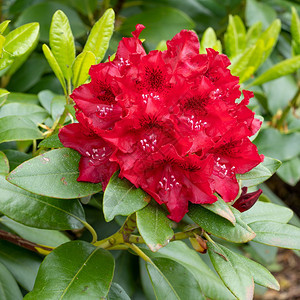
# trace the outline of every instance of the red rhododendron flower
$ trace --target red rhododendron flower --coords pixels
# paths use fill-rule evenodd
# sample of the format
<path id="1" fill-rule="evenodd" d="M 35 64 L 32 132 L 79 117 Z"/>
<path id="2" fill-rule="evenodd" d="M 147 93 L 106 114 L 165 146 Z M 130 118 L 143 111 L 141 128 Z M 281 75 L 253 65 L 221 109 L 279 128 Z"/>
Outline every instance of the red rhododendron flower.
<path id="1" fill-rule="evenodd" d="M 238 77 L 232 75 L 228 68 L 230 61 L 226 56 L 208 48 L 206 54 L 199 54 L 199 43 L 197 35 L 191 31 L 183 30 L 167 43 L 167 50 L 145 52 L 139 37 L 145 26 L 138 24 L 132 38 L 123 38 L 118 47 L 114 60 L 92 66 L 90 70 L 91 81 L 75 89 L 71 96 L 74 101 L 78 123 L 68 125 L 60 130 L 59 137 L 64 146 L 77 150 L 81 155 L 78 181 L 101 182 L 104 190 L 113 172 L 120 170 L 120 178 L 124 177 L 148 193 L 160 204 L 165 204 L 169 212 L 169 219 L 179 222 L 188 210 L 188 202 L 200 204 L 217 202 L 216 192 L 227 202 L 234 201 L 240 189 L 235 175 L 246 173 L 263 161 L 263 156 L 258 154 L 257 147 L 248 139 L 261 127 L 261 122 L 254 118 L 254 113 L 247 107 L 253 92 L 243 91 L 242 101 Z"/>

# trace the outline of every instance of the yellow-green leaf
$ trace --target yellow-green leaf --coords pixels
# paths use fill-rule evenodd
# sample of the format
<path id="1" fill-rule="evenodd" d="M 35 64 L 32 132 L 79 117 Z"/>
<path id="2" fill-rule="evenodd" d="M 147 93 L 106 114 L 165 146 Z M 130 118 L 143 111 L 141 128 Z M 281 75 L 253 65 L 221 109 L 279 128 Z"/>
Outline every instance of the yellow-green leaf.
<path id="1" fill-rule="evenodd" d="M 222 47 L 220 42 L 221 41 L 217 40 L 216 34 L 213 28 L 209 27 L 210 28 L 207 28 L 203 34 L 200 44 L 200 53 L 202 54 L 206 54 L 206 48 L 212 48 L 217 51 L 220 52 L 222 51 Z"/>
<path id="2" fill-rule="evenodd" d="M 300 20 L 296 10 L 293 6 L 292 8 L 292 13 L 291 24 L 291 28 L 292 42 L 294 55 L 300 54 Z"/>
<path id="3" fill-rule="evenodd" d="M 11 21 L 9 20 L 5 20 L 7 21 L 3 21 L 0 25 L 0 34 L 3 34 L 8 25 Z"/>

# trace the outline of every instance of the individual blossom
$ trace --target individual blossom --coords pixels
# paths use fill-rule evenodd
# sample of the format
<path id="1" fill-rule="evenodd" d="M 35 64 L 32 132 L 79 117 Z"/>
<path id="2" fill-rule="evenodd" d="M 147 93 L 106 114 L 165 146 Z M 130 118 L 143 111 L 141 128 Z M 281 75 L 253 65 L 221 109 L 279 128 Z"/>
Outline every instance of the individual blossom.
<path id="1" fill-rule="evenodd" d="M 253 94 L 248 91 L 241 92 L 238 77 L 232 75 L 228 67 L 230 63 L 228 58 L 212 49 L 207 49 L 207 54 L 199 54 L 199 43 L 197 35 L 191 31 L 183 30 L 167 43 L 167 50 L 145 52 L 139 37 L 145 26 L 138 24 L 131 38 L 123 38 L 120 42 L 114 59 L 91 67 L 90 71 L 91 81 L 75 89 L 71 95 L 75 103 L 77 123 L 68 125 L 60 130 L 59 137 L 64 146 L 72 148 L 81 153 L 79 181 L 101 182 L 104 189 L 113 173 L 118 170 L 120 178 L 126 178 L 138 188 L 142 188 L 160 204 L 167 207 L 170 219 L 179 222 L 188 210 L 188 203 L 202 204 L 213 203 L 217 200 L 216 194 L 220 195 L 226 202 L 232 202 L 237 196 L 240 188 L 235 175 L 246 173 L 263 161 L 263 157 L 249 138 L 259 130 L 261 123 L 247 106 Z"/>

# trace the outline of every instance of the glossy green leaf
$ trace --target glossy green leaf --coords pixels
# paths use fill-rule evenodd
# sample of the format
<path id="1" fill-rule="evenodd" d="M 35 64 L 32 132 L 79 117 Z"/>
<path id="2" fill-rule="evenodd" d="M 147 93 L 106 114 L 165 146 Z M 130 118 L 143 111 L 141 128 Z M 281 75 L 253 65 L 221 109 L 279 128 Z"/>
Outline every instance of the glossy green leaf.
<path id="1" fill-rule="evenodd" d="M 7 69 L 10 65 L 11 66 L 14 60 L 14 57 L 9 53 L 5 51 L 3 51 L 0 59 L 0 71 L 2 71 L 3 69 L 4 74 Z M 5 71 L 4 68 L 5 69 L 6 69 Z"/>
<path id="2" fill-rule="evenodd" d="M 44 260 L 39 270 L 33 291 L 25 296 L 26 300 L 35 299 L 100 299 L 106 297 L 113 277 L 114 267 L 114 261 L 113 257 L 108 251 L 94 246 L 84 241 L 74 241 L 62 245 L 51 252 Z"/>
<path id="3" fill-rule="evenodd" d="M 256 235 L 253 241 L 269 245 L 283 248 L 294 249 L 300 250 L 300 228 L 292 225 L 279 223 L 272 221 L 257 221 L 248 225 L 255 231 Z"/>
<path id="4" fill-rule="evenodd" d="M 221 197 L 218 197 L 218 201 L 217 201 L 212 204 L 207 204 L 201 205 L 205 208 L 226 219 L 232 223 L 234 225 L 236 224 L 236 220 L 234 215 L 230 208 L 229 207 L 224 201 Z"/>
<path id="5" fill-rule="evenodd" d="M 197 282 L 191 273 L 182 265 L 173 260 L 166 258 L 153 258 L 153 264 L 149 263 L 146 265 L 153 287 L 157 300 L 171 299 L 169 300 L 178 299 L 198 299 L 200 300 L 205 299 Z"/>
<path id="6" fill-rule="evenodd" d="M 1 299 L 6 300 L 22 300 L 23 296 L 17 283 L 12 275 L 2 263 L 0 263 L 0 283 L 1 281 L 0 288 L 0 293 Z"/>
<path id="7" fill-rule="evenodd" d="M 41 148 L 41 147 L 48 148 L 62 148 L 64 147 L 62 143 L 60 141 L 58 136 L 58 132 L 57 134 L 54 134 L 40 142 L 38 147 Z"/>
<path id="8" fill-rule="evenodd" d="M 251 229 L 249 226 L 240 219 L 236 213 L 234 213 L 236 220 L 235 226 L 230 222 L 222 217 L 199 205 L 190 205 L 188 214 L 190 218 L 202 228 L 206 231 L 216 236 L 232 242 L 239 243 L 243 243 L 247 242 L 251 240 L 255 237 L 255 233 Z"/>
<path id="9" fill-rule="evenodd" d="M 10 20 L 7 20 L 3 21 L 0 25 L 0 34 L 3 34 L 6 29 L 8 25 L 11 21 Z"/>
<path id="10" fill-rule="evenodd" d="M 180 241 L 173 241 L 158 251 L 154 253 L 149 250 L 143 249 L 150 258 L 165 257 L 173 260 L 177 262 L 187 268 L 189 272 L 191 272 L 197 281 L 201 289 L 205 296 L 211 299 L 220 300 L 226 299 L 229 300 L 236 299 L 228 290 L 220 279 L 208 266 L 196 252 L 187 246 L 184 242 Z"/>
<path id="11" fill-rule="evenodd" d="M 253 206 L 253 207 L 246 211 L 242 213 L 242 219 L 248 224 L 258 221 L 273 221 L 283 223 L 287 223 L 291 219 L 293 215 L 293 211 L 291 209 L 276 204 L 259 201 Z"/>
<path id="12" fill-rule="evenodd" d="M 231 255 L 230 256 L 231 252 L 225 252 L 219 245 L 209 242 L 207 244 L 208 248 L 208 252 L 215 269 L 224 283 L 235 296 L 239 299 L 251 300 L 253 298 L 254 290 L 254 284 L 253 279 L 250 272 L 246 266 L 242 264 L 237 263 Z"/>
<path id="13" fill-rule="evenodd" d="M 16 280 L 25 290 L 30 291 L 32 290 L 40 264 L 42 260 L 40 256 L 26 249 L 23 249 L 15 245 L 3 240 L 0 240 L 0 261 L 10 272 Z"/>
<path id="14" fill-rule="evenodd" d="M 298 182 L 300 179 L 300 159 L 299 157 L 295 157 L 290 160 L 283 162 L 281 167 L 277 172 L 277 174 L 282 180 L 290 185 L 295 186 Z"/>
<path id="15" fill-rule="evenodd" d="M 155 252 L 169 243 L 171 238 L 173 237 L 174 233 L 170 226 L 172 222 L 167 218 L 166 213 L 157 203 L 153 201 L 153 202 L 142 209 L 136 212 L 137 224 L 138 229 L 141 235 L 148 246 L 151 250 Z"/>
<path id="16" fill-rule="evenodd" d="M 91 30 L 83 51 L 88 51 L 93 52 L 96 58 L 96 62 L 99 63 L 103 58 L 108 48 L 110 39 L 113 33 L 115 16 L 113 9 L 108 9 L 98 21 L 96 22 Z"/>
<path id="17" fill-rule="evenodd" d="M 29 23 L 17 28 L 9 33 L 6 37 L 6 40 L 4 46 L 5 51 L 14 56 L 18 56 L 22 55 L 28 51 L 31 48 L 32 44 L 36 43 L 39 33 L 39 24 L 37 23 Z"/>
<path id="18" fill-rule="evenodd" d="M 30 104 L 16 103 L 10 103 L 3 106 L 0 111 L 0 118 L 8 116 L 23 116 L 31 120 L 35 123 L 42 123 L 48 116 L 48 114 L 46 110 L 41 107 L 37 105 Z"/>
<path id="19" fill-rule="evenodd" d="M 41 132 L 38 129 L 35 123 L 26 117 L 22 116 L 8 116 L 0 118 L 0 143 L 4 142 L 13 141 L 23 141 L 27 140 L 40 139 L 43 137 Z"/>
<path id="20" fill-rule="evenodd" d="M 114 282 L 112 282 L 107 298 L 109 300 L 130 300 L 130 298 L 124 290 L 120 285 Z"/>
<path id="21" fill-rule="evenodd" d="M 84 197 L 101 191 L 101 184 L 96 184 L 76 181 L 79 175 L 78 167 L 80 158 L 80 153 L 68 148 L 62 148 L 47 152 L 23 163 L 8 175 L 7 179 L 12 183 L 24 189 L 37 194 L 50 197 L 68 199 Z"/>
<path id="22" fill-rule="evenodd" d="M 118 177 L 118 171 L 111 178 L 105 190 L 103 200 L 103 208 L 105 219 L 108 222 L 114 219 L 115 215 L 120 215 L 127 216 L 145 207 L 151 201 L 151 197 L 141 189 L 134 188 L 134 185 L 124 178 L 123 180 Z"/>
<path id="23" fill-rule="evenodd" d="M 93 52 L 89 51 L 83 51 L 83 52 L 79 54 L 76 58 L 72 67 L 73 73 L 72 81 L 73 83 L 74 88 L 75 88 L 85 83 L 89 76 L 89 71 L 90 67 L 96 63 L 96 58 Z"/>
<path id="24" fill-rule="evenodd" d="M 66 80 L 70 80 L 72 75 L 72 65 L 75 58 L 75 46 L 74 39 L 70 25 L 67 17 L 62 10 L 57 10 L 53 16 L 50 28 L 49 40 L 50 44 L 51 50 Z"/>
<path id="25" fill-rule="evenodd" d="M 234 57 L 239 54 L 245 49 L 246 43 L 246 31 L 243 22 L 240 17 L 236 15 L 236 16 L 229 15 L 229 22 L 226 33 L 225 32 L 224 38 L 226 53 L 227 53 L 229 57 Z"/>
<path id="26" fill-rule="evenodd" d="M 42 48 L 45 56 L 49 64 L 56 76 L 60 82 L 62 86 L 65 93 L 66 93 L 66 85 L 65 81 L 64 76 L 60 67 L 53 54 L 49 48 L 46 44 L 43 44 Z"/>
<path id="27" fill-rule="evenodd" d="M 213 28 L 209 27 L 204 31 L 200 44 L 200 53 L 202 54 L 206 54 L 206 48 L 212 48 L 217 51 L 220 52 L 222 52 L 222 47 L 223 46 L 219 47 L 220 43 L 217 42 L 219 42 L 217 39 L 216 34 Z"/>
<path id="28" fill-rule="evenodd" d="M 237 174 L 237 179 L 238 179 L 242 180 L 242 184 L 245 186 L 249 187 L 251 186 L 255 186 L 265 181 L 272 176 L 281 165 L 281 163 L 279 160 L 268 157 L 265 156 L 264 161 L 250 171 L 244 174 Z"/>
<path id="29" fill-rule="evenodd" d="M 21 237 L 34 243 L 35 243 L 52 247 L 56 247 L 62 244 L 71 241 L 66 235 L 59 231 L 53 230 L 41 229 L 30 227 L 14 221 L 10 219 L 5 216 L 0 218 L 0 222 L 8 228 L 14 232 Z"/>
<path id="30" fill-rule="evenodd" d="M 246 34 L 246 41 L 247 47 L 251 46 L 256 43 L 257 40 L 261 33 L 262 29 L 262 24 L 259 20 L 259 22 L 253 24 L 248 30 Z"/>
<path id="31" fill-rule="evenodd" d="M 85 218 L 83 208 L 78 200 L 65 200 L 49 198 L 36 195 L 28 192 L 11 184 L 2 175 L 0 178 L 0 189 L 1 193 L 0 206 L 0 211 L 11 219 L 28 226 L 45 229 L 61 230 L 72 229 L 78 229 L 83 227 L 82 223 L 85 222 Z"/>
<path id="32" fill-rule="evenodd" d="M 292 37 L 293 49 L 294 55 L 300 55 L 300 50 L 298 51 L 296 50 L 300 49 L 300 20 L 296 9 L 294 8 L 296 7 L 292 7 L 292 11 L 291 26 L 291 33 Z"/>
<path id="33" fill-rule="evenodd" d="M 0 174 L 4 174 L 5 175 L 9 173 L 9 162 L 5 154 L 1 151 L 0 152 Z"/>
<path id="34" fill-rule="evenodd" d="M 292 58 L 284 60 L 277 64 L 272 67 L 255 79 L 251 84 L 252 85 L 260 85 L 264 83 L 278 78 L 295 72 L 300 68 L 300 55 L 299 55 Z"/>

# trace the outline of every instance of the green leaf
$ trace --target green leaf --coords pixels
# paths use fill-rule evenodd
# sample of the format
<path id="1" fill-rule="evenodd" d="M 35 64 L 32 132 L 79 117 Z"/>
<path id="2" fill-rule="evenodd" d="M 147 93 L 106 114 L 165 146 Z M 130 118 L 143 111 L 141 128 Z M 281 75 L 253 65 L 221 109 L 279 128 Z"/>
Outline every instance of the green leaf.
<path id="1" fill-rule="evenodd" d="M 116 172 L 111 178 L 105 190 L 103 200 L 103 208 L 105 219 L 108 222 L 114 219 L 115 215 L 120 215 L 127 216 L 145 207 L 151 201 L 151 197 L 141 189 L 138 189 L 126 179 L 120 179 L 118 176 L 118 172 Z"/>
<path id="2" fill-rule="evenodd" d="M 290 185 L 295 186 L 300 179 L 300 159 L 299 157 L 295 157 L 290 160 L 283 162 L 281 167 L 277 172 L 277 174 L 282 180 Z"/>
<path id="3" fill-rule="evenodd" d="M 246 266 L 242 264 L 237 263 L 228 251 L 227 253 L 220 247 L 221 246 L 211 242 L 207 243 L 208 248 L 208 252 L 213 265 L 220 277 L 224 283 L 235 296 L 239 299 L 252 299 L 254 291 L 254 284 L 253 279 L 250 272 Z"/>
<path id="4" fill-rule="evenodd" d="M 292 41 L 295 46 L 293 48 L 294 51 L 293 51 L 295 55 L 299 55 L 300 53 L 300 52 L 294 50 L 299 49 L 300 49 L 300 20 L 297 12 L 295 8 L 296 7 L 292 7 L 292 11 L 291 26 L 291 30 L 290 30 L 292 37 Z"/>
<path id="5" fill-rule="evenodd" d="M 7 149 L 8 150 L 3 150 L 3 151 L 7 157 L 9 161 L 10 170 L 12 170 L 20 164 L 25 161 L 31 158 L 32 156 L 26 153 L 15 150 Z"/>
<path id="6" fill-rule="evenodd" d="M 2 52 L 2 54 L 0 60 L 0 71 L 4 70 L 4 71 L 2 72 L 5 73 L 7 71 L 7 68 L 13 63 L 14 59 L 14 57 L 10 54 L 7 52 Z M 6 69 L 5 71 L 4 69 L 5 69 Z"/>
<path id="7" fill-rule="evenodd" d="M 241 53 L 245 48 L 246 44 L 246 31 L 243 22 L 240 17 L 236 15 L 236 16 L 229 15 L 229 22 L 226 33 L 225 32 L 224 39 L 226 52 L 230 58 L 234 57 Z"/>
<path id="8" fill-rule="evenodd" d="M 38 129 L 35 123 L 29 119 L 25 117 L 8 116 L 0 118 L 0 143 L 4 142 L 13 141 L 23 141 L 27 140 L 40 139 L 43 137 L 41 132 Z"/>
<path id="9" fill-rule="evenodd" d="M 221 197 L 218 197 L 218 201 L 217 201 L 212 204 L 207 204 L 201 205 L 205 208 L 226 219 L 232 223 L 234 225 L 236 224 L 236 220 L 234 215 L 230 208 L 229 207 L 224 201 Z"/>
<path id="10" fill-rule="evenodd" d="M 62 245 L 51 252 L 44 260 L 39 270 L 33 291 L 25 296 L 25 300 L 36 299 L 98 299 L 106 297 L 113 277 L 114 267 L 114 261 L 113 257 L 108 251 L 94 246 L 84 241 L 74 241 Z"/>
<path id="11" fill-rule="evenodd" d="M 51 104 L 50 109 L 51 107 L 51 113 L 53 120 L 55 120 L 59 119 L 61 115 L 62 115 L 65 108 L 65 106 L 66 100 L 64 96 L 63 96 L 58 95 L 54 96 L 51 102 Z"/>
<path id="12" fill-rule="evenodd" d="M 272 176 L 281 165 L 281 163 L 279 160 L 268 157 L 265 156 L 264 161 L 250 171 L 244 174 L 237 174 L 237 179 L 242 180 L 243 187 L 244 186 L 251 187 L 251 186 L 255 186 L 265 181 Z"/>
<path id="13" fill-rule="evenodd" d="M 193 221 L 206 231 L 216 236 L 232 242 L 239 243 L 245 243 L 251 240 L 255 237 L 255 234 L 248 225 L 244 223 L 238 216 L 236 212 L 234 213 L 236 220 L 235 226 L 230 222 L 222 217 L 199 205 L 190 205 L 188 215 Z"/>
<path id="14" fill-rule="evenodd" d="M 153 287 L 157 300 L 170 299 L 183 299 L 205 299 L 197 282 L 191 273 L 182 265 L 173 260 L 166 258 L 153 258 L 153 264 L 149 263 L 146 265 Z"/>
<path id="15" fill-rule="evenodd" d="M 262 24 L 259 20 L 258 22 L 254 23 L 248 30 L 246 34 L 246 41 L 247 47 L 251 46 L 256 43 L 257 40 L 261 33 L 262 29 Z"/>
<path id="16" fill-rule="evenodd" d="M 53 16 L 50 28 L 49 40 L 50 44 L 51 50 L 63 74 L 67 81 L 71 79 L 72 73 L 72 69 L 71 69 L 73 62 L 75 59 L 75 48 L 74 39 L 70 25 L 67 17 L 62 10 L 57 10 Z"/>
<path id="17" fill-rule="evenodd" d="M 0 57 L 2 57 L 3 50 L 3 46 L 5 42 L 5 37 L 1 35 L 0 36 Z"/>
<path id="18" fill-rule="evenodd" d="M 96 62 L 99 63 L 103 58 L 108 48 L 110 39 L 113 33 L 115 16 L 113 9 L 109 8 L 111 9 L 106 10 L 102 17 L 96 22 L 91 30 L 83 51 L 88 51 L 93 52 L 96 58 Z"/>
<path id="19" fill-rule="evenodd" d="M 5 154 L 1 151 L 0 152 L 0 174 L 2 174 L 7 175 L 9 172 L 9 162 Z"/>
<path id="20" fill-rule="evenodd" d="M 252 85 L 260 85 L 264 83 L 278 78 L 295 72 L 300 68 L 300 55 L 299 55 L 292 58 L 284 60 L 277 64 L 272 67 L 255 79 L 251 84 Z"/>
<path id="21" fill-rule="evenodd" d="M 0 291 L 1 299 L 6 300 L 22 300 L 23 296 L 21 292 L 17 283 L 12 275 L 2 263 L 0 263 L 0 283 L 1 281 L 0 287 Z"/>
<path id="22" fill-rule="evenodd" d="M 62 86 L 65 93 L 66 95 L 66 85 L 65 81 L 64 76 L 60 67 L 53 54 L 49 48 L 46 44 L 43 44 L 42 48 L 45 56 L 49 64 L 56 76 L 60 82 Z"/>
<path id="23" fill-rule="evenodd" d="M 11 184 L 7 181 L 6 181 L 4 176 L 0 176 L 0 189 L 1 193 L 0 206 L 0 211 L 11 219 L 28 226 L 45 229 L 61 230 L 72 229 L 79 229 L 83 227 L 82 223 L 85 222 L 85 218 L 83 208 L 78 200 L 65 200 L 49 198 L 36 195 L 28 192 Z"/>
<path id="24" fill-rule="evenodd" d="M 119 284 L 112 282 L 107 298 L 109 300 L 130 300 L 130 298 L 126 293 L 124 290 Z"/>
<path id="25" fill-rule="evenodd" d="M 256 235 L 253 241 L 269 245 L 283 248 L 294 249 L 300 250 L 300 228 L 288 224 L 284 224 L 276 222 L 270 221 L 257 221 L 248 225 L 255 231 Z"/>
<path id="26" fill-rule="evenodd" d="M 34 253 L 28 250 L 19 247 L 6 241 L 0 239 L 0 261 L 10 272 L 16 280 L 25 290 L 30 291 L 32 290 L 41 261 L 41 257 Z"/>
<path id="27" fill-rule="evenodd" d="M 38 38 L 39 34 L 39 24 L 37 23 L 29 23 L 17 28 L 9 33 L 6 37 L 6 40 L 4 46 L 5 51 L 6 51 L 13 56 L 18 56 L 22 55 L 28 51 L 31 48 L 32 44 L 35 44 Z"/>
<path id="28" fill-rule="evenodd" d="M 35 243 L 52 247 L 57 247 L 62 244 L 71 241 L 66 235 L 59 231 L 54 230 L 40 229 L 27 226 L 14 221 L 10 219 L 5 216 L 0 218 L 0 222 L 8 228 L 14 232 L 21 237 L 34 243 Z"/>
<path id="29" fill-rule="evenodd" d="M 166 213 L 156 202 L 152 201 L 153 202 L 142 209 L 136 212 L 137 224 L 138 229 L 141 235 L 148 246 L 153 252 L 155 252 L 169 243 L 171 238 L 173 237 L 174 233 L 170 226 L 172 222 L 166 217 Z"/>
<path id="30" fill-rule="evenodd" d="M 73 83 L 74 88 L 75 88 L 85 83 L 89 76 L 89 71 L 90 67 L 96 63 L 96 58 L 92 51 L 84 51 L 83 52 L 79 54 L 76 58 L 72 67 L 73 73 L 72 81 Z"/>
<path id="31" fill-rule="evenodd" d="M 96 184 L 76 181 L 79 175 L 78 165 L 80 158 L 80 154 L 74 150 L 67 148 L 62 148 L 47 152 L 25 162 L 9 174 L 7 178 L 10 182 L 24 189 L 39 195 L 57 198 L 70 199 L 84 197 L 101 191 L 101 184 Z"/>
<path id="32" fill-rule="evenodd" d="M 37 105 L 30 104 L 16 103 L 8 103 L 1 108 L 0 113 L 0 118 L 8 116 L 23 116 L 29 119 L 35 123 L 41 123 L 49 116 L 46 110 L 41 107 Z"/>
<path id="33" fill-rule="evenodd" d="M 235 298 L 228 290 L 220 279 L 207 265 L 196 252 L 188 247 L 184 242 L 180 241 L 173 241 L 158 251 L 154 253 L 149 250 L 143 249 L 150 258 L 165 257 L 173 260 L 184 266 L 190 272 L 191 272 L 197 281 L 202 291 L 208 298 L 217 300 L 221 300 L 225 299 L 229 300 Z"/>
<path id="34" fill-rule="evenodd" d="M 39 148 L 43 147 L 44 148 L 62 148 L 64 147 L 62 143 L 60 141 L 58 136 L 58 132 L 57 134 L 54 134 L 47 138 L 41 141 L 38 146 Z"/>
<path id="35" fill-rule="evenodd" d="M 216 34 L 213 28 L 209 27 L 210 28 L 207 28 L 203 34 L 200 44 L 200 53 L 202 54 L 206 54 L 206 48 L 212 48 L 217 51 L 220 52 L 222 52 L 222 46 L 220 49 L 219 45 L 221 45 L 217 42 L 219 42 L 217 39 Z"/>
<path id="36" fill-rule="evenodd" d="M 3 34 L 6 29 L 8 25 L 11 21 L 10 20 L 7 20 L 3 21 L 0 25 L 0 34 Z"/>
<path id="37" fill-rule="evenodd" d="M 256 202 L 254 206 L 248 210 L 242 213 L 242 219 L 248 224 L 258 221 L 273 221 L 283 223 L 287 223 L 291 219 L 293 215 L 293 211 L 291 209 L 276 204 L 259 201 L 257 202 Z"/>
<path id="38" fill-rule="evenodd" d="M 7 102 L 8 103 L 16 103 L 33 104 L 37 104 L 39 103 L 37 95 L 24 93 L 16 93 L 12 92 L 8 95 Z"/>

